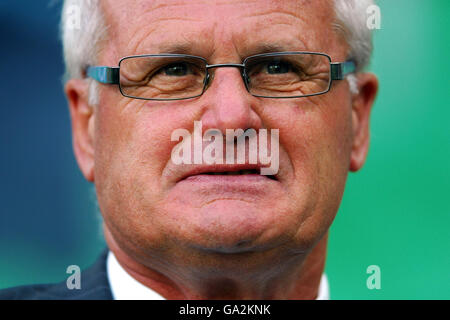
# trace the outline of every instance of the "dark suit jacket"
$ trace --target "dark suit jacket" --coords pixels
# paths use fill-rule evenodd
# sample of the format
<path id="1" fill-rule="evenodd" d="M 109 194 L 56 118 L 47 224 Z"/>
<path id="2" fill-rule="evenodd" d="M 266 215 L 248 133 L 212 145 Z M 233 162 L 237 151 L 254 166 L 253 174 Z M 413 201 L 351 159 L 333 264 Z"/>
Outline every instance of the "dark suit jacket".
<path id="1" fill-rule="evenodd" d="M 106 266 L 107 249 L 105 249 L 95 263 L 89 268 L 81 272 L 81 289 L 68 289 L 65 281 L 55 284 L 49 284 L 29 285 L 21 286 L 0 290 L 0 300 L 112 300 L 112 294 L 107 277 Z"/>

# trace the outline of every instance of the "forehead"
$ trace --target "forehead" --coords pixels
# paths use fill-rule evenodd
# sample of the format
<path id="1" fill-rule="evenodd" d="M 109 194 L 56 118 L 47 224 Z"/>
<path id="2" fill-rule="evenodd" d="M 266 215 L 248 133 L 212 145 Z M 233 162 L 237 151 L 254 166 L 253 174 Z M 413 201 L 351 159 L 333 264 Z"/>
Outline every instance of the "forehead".
<path id="1" fill-rule="evenodd" d="M 114 44 L 117 58 L 128 55 L 150 53 L 183 53 L 199 55 L 208 58 L 221 57 L 240 58 L 253 54 L 271 51 L 330 51 L 330 44 L 335 37 L 331 27 L 334 16 L 332 0 L 277 0 L 273 1 L 265 0 L 220 0 L 166 0 L 162 1 L 148 0 L 135 1 L 117 0 L 103 0 L 103 7 L 110 32 L 111 44 Z"/>

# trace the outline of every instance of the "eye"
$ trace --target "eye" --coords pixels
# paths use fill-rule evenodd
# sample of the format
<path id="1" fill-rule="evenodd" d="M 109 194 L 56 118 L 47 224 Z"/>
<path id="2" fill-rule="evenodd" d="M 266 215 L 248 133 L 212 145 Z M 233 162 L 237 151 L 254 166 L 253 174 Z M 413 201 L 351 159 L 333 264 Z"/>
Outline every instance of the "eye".
<path id="1" fill-rule="evenodd" d="M 187 64 L 185 63 L 179 62 L 181 63 L 174 63 L 164 67 L 163 70 L 164 74 L 170 76 L 184 76 L 188 74 L 189 72 L 189 68 Z"/>
<path id="2" fill-rule="evenodd" d="M 282 61 L 271 61 L 266 64 L 267 73 L 272 74 L 278 74 L 287 73 L 291 71 L 291 66 L 289 63 Z"/>

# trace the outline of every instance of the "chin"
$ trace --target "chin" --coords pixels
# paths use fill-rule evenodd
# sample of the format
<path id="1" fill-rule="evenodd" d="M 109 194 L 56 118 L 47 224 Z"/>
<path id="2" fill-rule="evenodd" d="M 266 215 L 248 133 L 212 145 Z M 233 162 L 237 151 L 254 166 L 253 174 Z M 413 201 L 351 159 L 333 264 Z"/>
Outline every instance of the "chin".
<path id="1" fill-rule="evenodd" d="M 287 223 L 286 214 L 282 218 L 273 213 L 278 212 L 274 206 L 271 207 L 236 199 L 217 199 L 198 208 L 185 208 L 177 210 L 171 210 L 170 228 L 176 231 L 177 242 L 201 250 L 222 253 L 236 253 L 267 250 L 287 241 L 287 236 L 296 234 L 295 224 Z"/>

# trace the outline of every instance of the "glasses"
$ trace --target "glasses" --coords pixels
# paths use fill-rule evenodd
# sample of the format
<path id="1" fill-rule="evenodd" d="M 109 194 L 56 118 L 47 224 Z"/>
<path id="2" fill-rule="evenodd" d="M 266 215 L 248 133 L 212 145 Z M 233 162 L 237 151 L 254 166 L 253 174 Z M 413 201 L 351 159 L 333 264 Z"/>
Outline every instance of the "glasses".
<path id="1" fill-rule="evenodd" d="M 213 76 L 212 69 L 226 67 L 235 67 L 239 69 L 247 91 L 254 96 L 264 98 L 296 98 L 312 96 L 323 94 L 329 92 L 333 80 L 343 80 L 347 74 L 355 72 L 355 63 L 351 59 L 344 62 L 333 63 L 327 54 L 312 52 L 276 52 L 254 55 L 246 58 L 242 64 L 227 63 L 210 65 L 204 58 L 192 55 L 176 54 L 150 54 L 124 57 L 119 62 L 119 67 L 91 66 L 86 69 L 86 75 L 101 83 L 118 85 L 122 95 L 130 98 L 161 101 L 190 99 L 201 96 L 211 84 Z"/>

